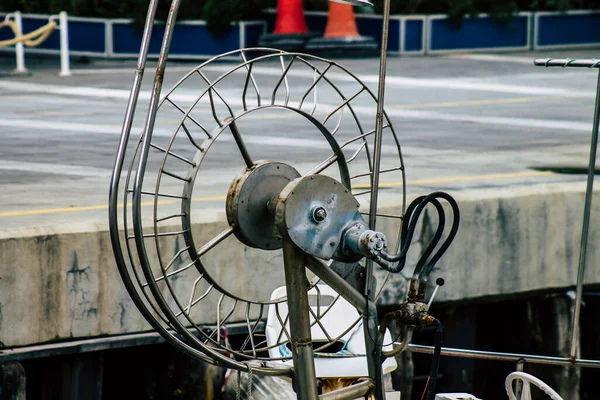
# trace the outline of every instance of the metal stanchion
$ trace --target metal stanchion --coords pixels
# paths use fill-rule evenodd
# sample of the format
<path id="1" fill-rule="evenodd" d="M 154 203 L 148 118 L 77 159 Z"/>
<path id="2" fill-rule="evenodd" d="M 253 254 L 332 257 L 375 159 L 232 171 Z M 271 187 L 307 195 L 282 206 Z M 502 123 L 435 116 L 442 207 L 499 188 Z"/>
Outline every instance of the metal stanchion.
<path id="1" fill-rule="evenodd" d="M 576 289 L 575 310 L 573 315 L 572 330 L 570 353 L 570 359 L 575 361 L 578 355 L 580 330 L 580 323 L 581 307 L 583 292 L 583 283 L 585 271 L 592 201 L 596 159 L 600 118 L 600 60 L 593 59 L 589 60 L 578 60 L 566 58 L 568 59 L 549 59 L 535 60 L 534 64 L 537 66 L 569 68 L 594 68 L 599 69 L 596 91 L 596 96 L 589 159 L 584 211 L 577 278 Z"/>
<path id="2" fill-rule="evenodd" d="M 24 46 L 23 42 L 18 42 L 15 46 L 16 63 L 16 67 L 14 71 L 15 74 L 28 74 L 29 72 L 25 66 L 24 53 Z M 15 11 L 12 15 L 15 21 L 15 23 L 19 32 L 23 32 L 22 19 L 22 15 L 20 11 Z"/>
<path id="3" fill-rule="evenodd" d="M 63 11 L 59 13 L 60 46 L 60 52 L 61 68 L 59 76 L 64 77 L 71 76 L 69 54 L 69 45 L 68 26 L 68 22 L 67 13 Z"/>

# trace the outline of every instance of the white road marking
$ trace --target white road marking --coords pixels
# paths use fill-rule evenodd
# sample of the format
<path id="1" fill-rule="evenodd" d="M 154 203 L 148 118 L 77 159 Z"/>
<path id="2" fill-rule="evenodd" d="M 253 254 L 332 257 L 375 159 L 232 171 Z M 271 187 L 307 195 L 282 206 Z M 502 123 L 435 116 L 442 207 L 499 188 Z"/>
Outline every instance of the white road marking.
<path id="1" fill-rule="evenodd" d="M 111 170 L 98 168 L 81 166 L 56 164 L 36 162 L 27 162 L 4 160 L 0 160 L 0 170 L 8 170 L 40 173 L 44 173 L 84 177 L 101 177 L 105 178 L 110 176 Z"/>
<path id="2" fill-rule="evenodd" d="M 63 96 L 68 96 L 83 97 L 101 99 L 128 100 L 130 95 L 130 90 L 79 86 L 80 87 L 31 83 L 15 81 L 0 81 L 0 89 L 31 93 L 42 93 Z M 202 92 L 197 92 L 178 90 L 170 97 L 173 101 L 180 102 L 191 103 L 196 101 Z M 139 100 L 144 101 L 149 101 L 151 97 L 151 91 L 140 91 Z M 238 105 L 242 103 L 240 98 L 230 99 L 224 96 L 225 100 L 233 104 Z M 204 103 L 208 103 L 210 98 L 206 94 L 200 101 Z M 220 88 L 219 93 L 224 95 L 230 90 L 221 90 Z M 253 96 L 247 96 L 250 102 Z"/>
<path id="3" fill-rule="evenodd" d="M 537 129 L 559 130 L 590 133 L 592 128 L 591 123 L 574 121 L 494 116 L 480 116 L 469 114 L 458 114 L 416 110 L 402 110 L 388 109 L 387 113 L 389 117 L 396 117 L 410 119 L 434 121 L 442 121 L 462 123 L 475 123 L 483 125 L 494 125 L 506 127 L 539 128 Z M 88 124 L 68 122 L 44 120 L 0 118 L 0 126 L 27 129 L 52 130 L 97 134 L 121 134 L 121 125 Z M 314 141 L 305 139 L 246 135 L 245 139 L 248 143 L 274 145 L 289 146 L 315 147 Z M 355 112 L 366 115 L 374 115 L 374 107 L 354 106 Z M 155 135 L 164 136 L 169 136 L 173 135 L 173 130 L 157 127 L 154 132 Z M 141 127 L 137 126 L 131 132 L 141 132 Z"/>
<path id="4" fill-rule="evenodd" d="M 420 120 L 476 123 L 486 125 L 494 125 L 587 132 L 591 131 L 591 123 L 563 120 L 486 116 L 478 116 L 470 114 L 442 113 L 433 111 L 388 109 L 386 111 L 389 116 Z M 11 81 L 0 82 L 0 89 L 4 89 L 31 92 L 40 92 L 59 95 L 108 98 L 124 100 L 129 98 L 129 90 L 86 87 L 72 87 Z M 75 124 L 63 122 L 59 122 L 57 126 L 67 130 L 91 133 L 105 133 L 109 131 L 113 133 L 119 133 L 121 128 L 116 126 L 96 126 L 84 124 Z M 0 120 L 0 126 L 43 129 L 54 123 L 49 121 L 9 119 Z M 194 102 L 199 95 L 178 92 L 173 97 L 174 101 Z M 362 106 L 352 106 L 357 113 L 367 115 L 375 115 L 375 105 L 370 107 Z M 242 100 L 238 98 L 224 98 L 231 105 L 240 106 Z M 320 104 L 320 111 L 325 112 L 335 109 L 336 105 Z M 140 100 L 146 100 L 150 98 L 150 91 L 141 91 Z M 560 89 L 544 88 L 534 88 L 541 90 L 546 89 L 551 90 L 554 95 L 559 94 Z M 281 143 L 298 139 L 275 138 Z M 563 94 L 573 95 L 573 92 L 563 91 Z M 202 100 L 208 101 L 208 97 Z M 161 134 L 172 134 L 169 132 Z M 160 134 L 160 130 L 155 131 Z"/>
<path id="5" fill-rule="evenodd" d="M 451 54 L 449 55 L 443 55 L 442 58 L 470 59 L 468 60 L 484 61 L 504 63 L 514 63 L 525 64 L 529 65 L 534 66 L 534 57 L 505 56 L 507 55 L 481 54 Z"/>
<path id="6" fill-rule="evenodd" d="M 69 122 L 61 122 L 44 120 L 22 119 L 12 119 L 4 118 L 0 120 L 0 126 L 9 128 L 19 128 L 31 130 L 47 130 L 69 132 L 89 133 L 98 134 L 120 134 L 121 130 L 121 126 L 117 125 L 88 124 Z"/>
<path id="7" fill-rule="evenodd" d="M 0 119 L 0 127 L 36 129 L 58 131 L 65 133 L 74 132 L 107 135 L 120 135 L 121 127 L 116 125 L 110 125 L 96 124 L 92 125 L 80 123 L 68 122 L 15 119 Z M 290 138 L 275 136 L 251 135 L 243 135 L 244 142 L 248 144 L 290 147 L 296 147 L 322 149 L 328 148 L 325 139 L 320 140 L 312 139 Z M 154 132 L 154 136 L 169 137 L 173 134 L 172 130 L 157 128 Z M 397 148 L 392 145 L 382 145 L 382 152 L 388 154 L 397 154 Z M 224 134 L 217 139 L 217 143 L 229 142 L 233 142 L 233 136 Z M 360 148 L 360 144 L 358 143 L 352 143 L 343 148 L 346 151 L 354 151 Z M 141 132 L 142 127 L 137 126 L 132 129 L 132 132 Z"/>
<path id="8" fill-rule="evenodd" d="M 76 69 L 71 69 L 71 73 L 74 75 L 96 75 L 119 74 L 130 74 L 133 76 L 135 72 L 135 67 L 131 66 L 126 67 L 118 68 L 98 68 Z M 200 61 L 197 65 L 181 66 L 167 66 L 166 71 L 171 72 L 188 72 L 201 64 Z M 147 66 L 145 70 L 147 72 L 155 72 L 157 66 L 153 65 L 151 66 Z"/>
<path id="9" fill-rule="evenodd" d="M 88 87 L 82 87 L 55 85 L 36 83 L 31 83 L 15 81 L 4 81 L 0 83 L 0 89 L 10 90 L 19 92 L 42 93 L 58 95 L 84 97 L 93 97 L 111 99 L 119 99 L 128 100 L 130 91 L 129 90 Z M 145 100 L 150 99 L 150 91 L 140 93 L 140 99 Z"/>
<path id="10" fill-rule="evenodd" d="M 398 86 L 458 90 L 477 91 L 535 95 L 565 95 L 583 97 L 591 97 L 595 95 L 592 90 L 588 91 L 578 91 L 561 88 L 556 88 L 541 86 L 533 86 L 511 85 L 496 83 L 487 83 L 481 80 L 464 81 L 457 79 L 432 79 L 397 77 L 387 75 L 386 80 L 386 86 Z M 128 99 L 130 90 L 111 89 L 84 87 L 71 87 L 43 84 L 37 84 L 15 81 L 0 82 L 0 88 L 24 91 L 33 91 L 57 94 L 93 96 Z M 281 68 L 257 66 L 252 69 L 254 74 L 261 75 L 276 76 L 281 74 Z M 346 73 L 327 71 L 327 77 L 333 80 L 352 82 L 356 79 Z M 312 70 L 304 69 L 302 70 L 289 70 L 288 76 L 313 79 L 314 75 Z M 226 72 L 232 69 L 231 65 L 206 66 L 206 71 Z M 357 75 L 363 82 L 377 84 L 378 80 L 378 75 Z M 144 91 L 140 94 L 142 99 L 149 99 L 150 91 Z M 238 69 L 235 73 L 246 74 L 244 67 Z"/>
<path id="11" fill-rule="evenodd" d="M 528 86 L 487 83 L 480 81 L 462 81 L 458 79 L 432 79 L 416 78 L 396 77 L 387 75 L 386 78 L 386 86 L 398 86 L 443 89 L 479 91 L 534 95 L 566 95 L 586 97 L 595 97 L 594 91 L 576 91 L 559 88 L 552 88 L 541 86 Z M 258 74 L 276 76 L 282 72 L 280 68 L 268 67 L 253 67 L 252 72 Z M 350 81 L 348 82 L 356 81 L 353 77 L 345 73 L 337 72 L 327 72 L 326 76 L 333 80 Z M 290 70 L 287 74 L 290 76 L 312 79 L 314 78 L 312 70 Z M 357 75 L 359 79 L 366 83 L 378 83 L 379 79 L 378 75 Z M 208 66 L 207 70 L 219 71 L 226 72 L 232 68 L 229 66 Z M 245 69 L 239 68 L 239 74 L 246 74 Z"/>

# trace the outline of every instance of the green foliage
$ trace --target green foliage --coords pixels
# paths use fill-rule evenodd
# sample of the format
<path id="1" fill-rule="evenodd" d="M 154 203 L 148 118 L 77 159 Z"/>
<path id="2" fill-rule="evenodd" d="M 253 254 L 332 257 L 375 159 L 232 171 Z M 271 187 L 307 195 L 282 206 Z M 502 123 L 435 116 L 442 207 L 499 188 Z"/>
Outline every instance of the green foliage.
<path id="1" fill-rule="evenodd" d="M 600 0 L 391 0 L 391 14 L 446 14 L 459 25 L 466 16 L 481 13 L 488 13 L 502 21 L 508 21 L 511 16 L 520 11 L 563 11 L 571 9 L 600 9 Z M 0 0 L 0 11 L 12 11 L 19 10 L 26 13 L 55 14 L 63 10 L 72 15 L 111 18 L 133 18 L 138 28 L 142 26 L 146 16 L 149 0 Z M 261 13 L 263 9 L 276 6 L 278 0 L 182 0 L 178 15 L 178 19 L 206 19 L 209 31 L 215 35 L 221 35 L 226 32 L 230 23 L 242 20 L 263 18 Z M 306 10 L 327 10 L 327 0 L 303 0 Z M 162 20 L 167 18 L 171 1 L 167 0 L 160 0 L 156 18 Z M 374 0 L 376 14 L 382 12 L 383 0 Z"/>
<path id="2" fill-rule="evenodd" d="M 263 19 L 262 10 L 268 7 L 273 7 L 277 4 L 268 0 L 212 0 L 205 0 L 203 11 L 203 18 L 207 23 L 207 29 L 214 35 L 218 36 L 224 34 L 227 30 L 230 23 L 244 20 Z"/>

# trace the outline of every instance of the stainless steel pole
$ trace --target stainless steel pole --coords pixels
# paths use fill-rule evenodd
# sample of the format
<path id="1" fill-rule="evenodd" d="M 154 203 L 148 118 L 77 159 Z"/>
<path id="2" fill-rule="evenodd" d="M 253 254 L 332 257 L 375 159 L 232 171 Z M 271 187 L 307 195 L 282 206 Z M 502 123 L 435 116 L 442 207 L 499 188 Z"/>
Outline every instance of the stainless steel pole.
<path id="1" fill-rule="evenodd" d="M 390 0 L 384 0 L 384 5 L 382 27 L 381 50 L 379 72 L 378 90 L 374 146 L 374 157 L 371 176 L 371 185 L 369 217 L 369 226 L 372 231 L 376 229 L 379 177 L 383 132 L 384 100 L 387 54 L 390 10 Z M 381 361 L 381 348 L 377 342 L 378 323 L 376 309 L 368 311 L 364 319 L 364 329 L 369 377 L 375 381 L 375 396 L 379 400 L 384 398 Z M 371 284 L 373 277 L 373 260 L 366 260 L 366 277 L 365 294 L 368 304 L 372 303 L 375 294 L 371 292 Z"/>
<path id="2" fill-rule="evenodd" d="M 374 144 L 374 157 L 371 178 L 371 191 L 369 215 L 369 226 L 371 230 L 376 230 L 376 215 L 378 199 L 379 174 L 381 162 L 381 153 L 383 133 L 384 101 L 387 54 L 390 10 L 390 0 L 384 0 L 383 20 L 381 44 L 377 105 Z M 376 310 L 374 309 L 368 312 L 364 319 L 364 329 L 369 375 L 374 381 L 376 385 L 375 390 L 375 395 L 378 400 L 384 398 L 381 361 L 381 348 L 376 341 L 377 341 L 378 324 Z M 367 260 L 366 267 L 366 278 L 365 293 L 368 303 L 374 302 L 374 293 L 371 293 L 371 284 L 373 277 L 373 264 L 372 260 Z"/>
<path id="3" fill-rule="evenodd" d="M 376 213 L 378 197 L 379 173 L 381 162 L 382 132 L 383 128 L 385 84 L 389 23 L 390 0 L 384 0 L 384 7 L 381 46 L 377 103 L 376 116 L 376 121 L 374 143 L 374 148 L 373 169 L 371 177 L 371 193 L 370 206 L 369 225 L 370 229 L 375 230 L 376 226 Z"/>
<path id="4" fill-rule="evenodd" d="M 600 368 L 600 360 L 577 359 L 573 360 L 566 357 L 559 357 L 512 353 L 497 352 L 474 350 L 442 347 L 441 354 L 445 356 L 479 359 L 499 361 L 506 361 L 513 362 L 523 360 L 528 363 L 534 363 L 546 365 L 550 365 L 567 366 L 572 365 L 591 368 Z M 408 350 L 416 353 L 433 354 L 434 350 L 434 346 L 429 346 L 413 344 L 408 344 Z"/>
<path id="5" fill-rule="evenodd" d="M 363 295 L 353 287 L 337 273 L 321 260 L 313 256 L 307 255 L 306 267 L 331 287 L 358 310 L 360 314 L 364 315 L 368 313 L 369 308 L 375 308 L 374 304 L 365 304 L 365 300 Z"/>
<path id="6" fill-rule="evenodd" d="M 290 330 L 290 341 L 292 349 L 294 368 L 293 381 L 298 400 L 314 400 L 318 399 L 315 368 L 310 326 L 309 307 L 307 290 L 308 286 L 304 265 L 305 253 L 289 240 L 285 239 L 283 243 L 283 251 Z"/>
<path id="7" fill-rule="evenodd" d="M 538 59 L 534 60 L 534 66 L 552 67 L 573 68 L 571 67 L 582 68 L 600 68 L 600 60 L 596 59 L 586 59 L 578 60 L 566 58 L 567 59 L 551 59 L 548 58 L 544 59 Z"/>
<path id="8" fill-rule="evenodd" d="M 581 306 L 583 291 L 583 283 L 585 271 L 590 220 L 593 192 L 593 186 L 595 173 L 596 157 L 600 117 L 600 72 L 599 70 L 597 83 L 595 109 L 594 113 L 588 172 L 582 232 L 577 281 L 575 311 L 573 317 L 570 356 L 572 360 L 576 359 L 578 351 L 579 339 Z"/>

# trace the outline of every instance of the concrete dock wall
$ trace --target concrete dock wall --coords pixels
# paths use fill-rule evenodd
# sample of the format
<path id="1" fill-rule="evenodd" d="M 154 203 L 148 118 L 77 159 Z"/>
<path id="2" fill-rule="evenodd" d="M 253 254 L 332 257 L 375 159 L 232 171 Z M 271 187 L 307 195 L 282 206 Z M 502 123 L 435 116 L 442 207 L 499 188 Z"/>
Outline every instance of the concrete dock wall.
<path id="1" fill-rule="evenodd" d="M 90 224 L 79 226 L 61 226 L 51 230 L 14 230 L 0 233 L 0 341 L 9 346 L 27 345 L 55 340 L 142 331 L 150 329 L 131 301 L 122 283 L 114 261 L 106 224 Z M 544 289 L 556 289 L 573 286 L 576 281 L 584 197 L 584 184 L 556 184 L 497 190 L 466 191 L 453 193 L 461 207 L 462 223 L 455 242 L 433 272 L 432 277 L 442 276 L 447 282 L 436 301 L 470 300 L 490 296 L 504 296 Z M 266 297 L 282 278 L 282 271 L 274 270 L 277 260 L 273 253 L 254 253 L 239 246 L 231 246 L 220 254 L 213 269 L 228 268 L 228 273 L 222 276 L 235 277 L 240 281 L 234 285 L 237 294 Z M 600 204 L 596 201 L 592 215 L 586 284 L 600 283 L 600 255 L 595 244 L 599 240 Z M 396 276 L 381 298 L 382 305 L 402 302 L 404 280 Z M 193 229 L 208 238 L 220 229 L 213 222 L 199 222 Z M 262 285 L 245 285 L 242 278 L 253 271 L 259 274 Z M 384 207 L 389 213 L 394 207 Z M 418 242 L 413 253 L 418 253 Z"/>

